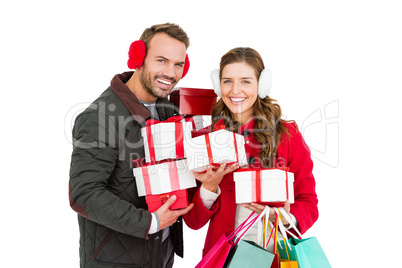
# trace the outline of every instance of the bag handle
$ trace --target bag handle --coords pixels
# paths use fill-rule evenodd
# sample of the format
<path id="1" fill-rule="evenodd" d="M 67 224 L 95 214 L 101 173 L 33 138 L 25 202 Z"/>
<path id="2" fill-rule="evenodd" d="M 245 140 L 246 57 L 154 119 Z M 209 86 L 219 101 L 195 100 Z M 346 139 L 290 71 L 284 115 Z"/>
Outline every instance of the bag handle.
<path id="1" fill-rule="evenodd" d="M 281 212 L 285 219 L 289 222 L 290 226 L 291 227 L 295 230 L 300 237 L 301 239 L 302 237 L 302 235 L 301 234 L 293 222 L 294 221 L 291 221 L 290 217 L 287 213 L 283 208 L 275 208 L 275 211 L 279 220 L 279 227 L 281 232 L 284 239 L 284 243 L 286 251 L 289 258 L 288 250 L 287 252 L 287 247 L 286 242 L 289 246 L 289 249 L 292 250 L 290 243 L 288 240 L 288 238 L 287 233 L 294 237 L 294 238 L 298 239 L 298 237 L 291 232 L 286 228 L 284 226 L 281 220 Z M 279 246 L 282 248 L 281 244 L 279 242 Z"/>
<path id="2" fill-rule="evenodd" d="M 284 240 L 284 244 L 286 252 L 289 261 L 290 259 L 289 255 L 286 243 L 287 244 L 289 245 L 289 249 L 292 250 L 291 247 L 291 246 L 288 240 L 286 232 L 287 230 L 284 226 L 282 221 L 281 220 L 281 214 L 279 209 L 276 209 L 277 214 L 277 218 L 279 218 L 279 228 L 283 236 Z M 288 214 L 285 212 L 287 211 L 282 210 L 285 214 L 282 215 Z M 281 244 L 279 243 L 278 243 L 281 248 L 282 248 Z M 277 245 L 277 243 L 274 244 Z M 284 217 L 286 217 L 285 215 Z"/>
<path id="3" fill-rule="evenodd" d="M 246 228 L 247 228 L 247 226 L 251 224 L 255 219 L 250 219 L 255 213 L 256 212 L 252 212 L 245 221 L 244 221 L 228 236 L 227 241 L 231 240 L 240 232 Z M 250 221 L 250 222 L 247 221 L 251 220 Z"/>
<path id="4" fill-rule="evenodd" d="M 277 215 L 276 214 L 275 221 L 275 222 L 273 223 L 272 230 L 270 225 L 269 224 L 270 232 L 270 236 L 265 246 L 265 248 L 267 248 L 271 238 L 274 240 L 274 248 L 273 253 L 275 254 L 277 253 L 277 249 L 276 244 L 277 246 L 278 230 L 278 226 L 280 219 L 281 218 Z"/>
<path id="5" fill-rule="evenodd" d="M 268 227 L 270 231 L 270 236 L 268 238 L 267 242 L 266 242 L 264 247 L 265 249 L 267 248 L 269 243 L 272 237 L 272 239 L 276 239 L 273 237 L 275 237 L 274 230 L 276 229 L 275 226 L 277 222 L 277 218 L 276 218 L 274 223 L 273 224 L 272 229 L 271 226 L 272 223 L 270 222 L 268 223 Z"/>
<path id="6" fill-rule="evenodd" d="M 267 210 L 269 215 L 269 209 L 271 209 L 267 206 L 265 206 L 264 210 L 259 214 L 253 218 L 250 222 L 245 225 L 244 224 L 244 228 L 238 232 L 238 236 L 234 243 L 235 244 L 237 244 L 242 238 L 249 230 L 249 229 L 253 227 L 256 222 L 261 220 L 261 219 L 267 212 Z M 253 216 L 253 213 L 252 214 Z"/>
<path id="7" fill-rule="evenodd" d="M 301 234 L 294 223 L 293 222 L 288 214 L 284 209 L 285 208 L 281 207 L 278 210 L 278 208 L 274 211 L 276 211 L 278 215 L 279 211 L 280 211 L 284 218 L 289 222 L 291 228 L 292 227 L 294 229 L 301 239 L 302 237 L 302 235 Z M 297 238 L 293 233 L 289 231 L 283 226 L 285 233 L 287 232 L 288 233 L 295 238 Z"/>

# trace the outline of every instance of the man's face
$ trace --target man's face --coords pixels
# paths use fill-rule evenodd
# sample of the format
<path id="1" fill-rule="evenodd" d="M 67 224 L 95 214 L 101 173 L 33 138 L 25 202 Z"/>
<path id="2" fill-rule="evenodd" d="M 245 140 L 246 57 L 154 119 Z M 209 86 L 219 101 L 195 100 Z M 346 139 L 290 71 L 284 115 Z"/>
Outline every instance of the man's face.
<path id="1" fill-rule="evenodd" d="M 171 37 L 164 33 L 157 33 L 151 40 L 148 48 L 147 55 L 141 68 L 140 81 L 142 86 L 148 94 L 156 98 L 166 98 L 167 96 L 181 78 L 185 61 L 186 53 L 186 49 L 185 44 Z"/>

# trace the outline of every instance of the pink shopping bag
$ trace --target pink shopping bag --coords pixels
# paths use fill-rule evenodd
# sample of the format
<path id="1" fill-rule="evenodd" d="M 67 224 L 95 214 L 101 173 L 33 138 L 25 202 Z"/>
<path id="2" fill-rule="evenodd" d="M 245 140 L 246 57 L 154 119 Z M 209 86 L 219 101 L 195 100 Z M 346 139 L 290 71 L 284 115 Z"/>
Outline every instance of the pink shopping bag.
<path id="1" fill-rule="evenodd" d="M 249 229 L 266 214 L 267 210 L 266 208 L 263 212 L 257 215 L 253 212 L 250 215 L 247 219 L 234 230 L 231 234 L 227 236 L 223 233 L 221 236 L 211 249 L 207 253 L 196 266 L 195 268 L 221 268 L 223 267 L 228 256 L 233 247 L 234 247 Z"/>
<path id="2" fill-rule="evenodd" d="M 225 234 L 222 234 L 222 235 L 219 239 L 214 245 L 202 259 L 196 266 L 195 268 L 214 268 L 223 267 L 223 266 L 230 251 L 233 245 L 233 242 L 231 238 L 231 234 L 228 238 Z"/>

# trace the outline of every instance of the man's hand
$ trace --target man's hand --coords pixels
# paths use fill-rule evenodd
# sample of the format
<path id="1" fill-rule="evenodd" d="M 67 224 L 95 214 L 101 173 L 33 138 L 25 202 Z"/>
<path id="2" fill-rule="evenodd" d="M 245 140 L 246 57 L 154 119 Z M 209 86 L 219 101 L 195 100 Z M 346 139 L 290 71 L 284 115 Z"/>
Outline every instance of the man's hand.
<path id="1" fill-rule="evenodd" d="M 220 167 L 215 171 L 213 171 L 211 166 L 207 166 L 207 170 L 205 173 L 201 172 L 197 172 L 193 171 L 194 177 L 202 183 L 202 187 L 212 192 L 216 193 L 217 190 L 220 183 L 225 175 L 239 168 L 239 164 L 237 163 L 234 164 L 229 167 L 226 168 L 226 164 L 224 163 L 220 165 Z"/>
<path id="2" fill-rule="evenodd" d="M 193 208 L 194 204 L 191 204 L 186 208 L 175 210 L 170 210 L 170 206 L 175 202 L 177 197 L 174 195 L 167 199 L 166 201 L 157 211 L 156 209 L 156 213 L 159 219 L 160 229 L 161 230 L 175 223 L 178 217 L 187 213 Z"/>

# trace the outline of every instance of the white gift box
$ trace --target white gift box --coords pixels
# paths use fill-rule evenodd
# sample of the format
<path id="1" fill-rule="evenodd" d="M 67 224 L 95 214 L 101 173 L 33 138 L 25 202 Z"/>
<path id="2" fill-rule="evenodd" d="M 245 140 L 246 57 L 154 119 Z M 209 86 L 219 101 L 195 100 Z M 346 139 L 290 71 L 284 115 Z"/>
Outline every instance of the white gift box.
<path id="1" fill-rule="evenodd" d="M 195 116 L 188 117 L 182 120 L 182 122 L 191 122 L 194 130 L 197 130 L 202 129 L 210 125 L 211 125 L 211 116 L 201 115 L 193 115 Z"/>
<path id="2" fill-rule="evenodd" d="M 193 173 L 188 170 L 186 160 L 171 161 L 165 161 L 165 162 L 153 165 L 147 165 L 142 167 L 134 168 L 133 172 L 135 179 L 139 196 L 163 194 L 164 193 L 191 188 L 196 186 L 196 181 Z"/>
<path id="3" fill-rule="evenodd" d="M 236 203 L 248 203 L 252 202 L 261 203 L 281 203 L 287 200 L 291 203 L 294 203 L 294 189 L 293 185 L 294 181 L 294 174 L 283 169 L 276 169 L 240 169 L 234 172 Z"/>
<path id="4" fill-rule="evenodd" d="M 180 159 L 186 157 L 184 149 L 184 143 L 187 139 L 191 139 L 192 122 L 162 122 L 141 128 L 141 134 L 144 140 L 145 160 L 147 162 L 154 162 L 163 160 L 168 159 Z"/>
<path id="5" fill-rule="evenodd" d="M 200 172 L 205 171 L 208 165 L 218 166 L 222 163 L 233 163 L 238 162 L 240 166 L 247 165 L 247 159 L 244 144 L 245 144 L 244 137 L 242 135 L 225 130 L 220 130 L 187 140 L 184 144 L 185 151 L 187 157 L 188 169 Z"/>

